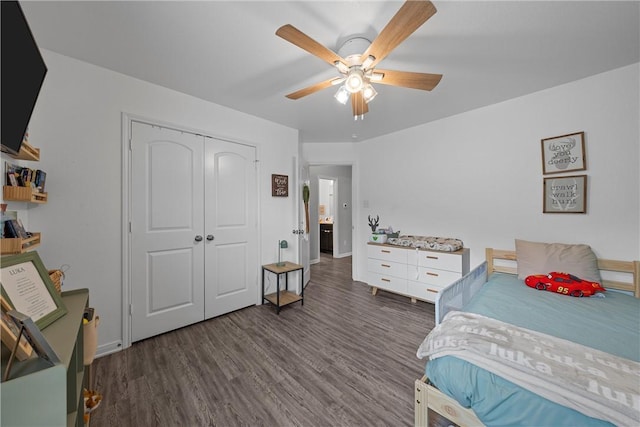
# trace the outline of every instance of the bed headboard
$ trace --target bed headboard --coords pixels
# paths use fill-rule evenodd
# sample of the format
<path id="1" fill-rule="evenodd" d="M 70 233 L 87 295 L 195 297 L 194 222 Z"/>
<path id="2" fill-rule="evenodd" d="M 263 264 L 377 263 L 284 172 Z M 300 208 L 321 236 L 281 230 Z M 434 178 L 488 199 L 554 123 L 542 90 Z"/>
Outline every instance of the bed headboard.
<path id="1" fill-rule="evenodd" d="M 603 279 L 602 285 L 606 288 L 608 288 L 632 292 L 636 298 L 640 298 L 640 261 L 622 261 L 616 260 L 598 259 L 598 267 L 601 271 L 626 273 L 631 275 L 631 281 L 616 281 Z M 491 248 L 486 248 L 487 273 L 488 275 L 494 272 L 498 272 L 512 274 L 517 274 L 517 269 L 513 264 L 517 262 L 516 252 L 512 250 L 503 250 Z M 494 262 L 497 261 L 510 261 L 512 265 L 503 265 Z"/>

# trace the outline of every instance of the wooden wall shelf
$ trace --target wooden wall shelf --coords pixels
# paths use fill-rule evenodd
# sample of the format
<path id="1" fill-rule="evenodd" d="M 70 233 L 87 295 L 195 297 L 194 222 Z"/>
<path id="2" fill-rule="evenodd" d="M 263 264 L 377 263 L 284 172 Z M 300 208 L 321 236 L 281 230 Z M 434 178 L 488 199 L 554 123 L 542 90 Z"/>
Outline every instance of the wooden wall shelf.
<path id="1" fill-rule="evenodd" d="M 26 252 L 35 248 L 39 246 L 41 242 L 41 233 L 33 233 L 32 237 L 24 239 L 20 238 L 4 238 L 0 239 L 1 253 L 3 255 L 18 254 Z"/>
<path id="2" fill-rule="evenodd" d="M 40 161 L 40 149 L 32 146 L 26 142 L 23 142 L 21 146 L 20 151 L 16 155 L 9 153 L 6 154 L 15 159 L 21 160 L 36 161 Z"/>
<path id="3" fill-rule="evenodd" d="M 48 197 L 48 193 L 45 192 L 43 193 L 38 192 L 29 187 L 11 186 L 3 186 L 3 197 L 5 201 L 17 201 L 33 203 L 47 203 Z"/>

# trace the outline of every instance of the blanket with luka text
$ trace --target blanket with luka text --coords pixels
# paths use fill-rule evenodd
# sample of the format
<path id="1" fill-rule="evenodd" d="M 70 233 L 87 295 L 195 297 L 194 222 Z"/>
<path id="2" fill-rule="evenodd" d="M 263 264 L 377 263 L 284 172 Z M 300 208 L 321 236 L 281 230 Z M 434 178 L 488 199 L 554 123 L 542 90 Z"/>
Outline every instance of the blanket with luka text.
<path id="1" fill-rule="evenodd" d="M 526 329 L 473 313 L 454 311 L 447 314 L 442 323 L 432 330 L 420 346 L 417 353 L 418 358 L 426 357 L 433 359 L 444 356 L 454 356 L 502 377 L 549 400 L 577 410 L 588 416 L 605 420 L 620 426 L 640 425 L 640 363 L 610 354 L 559 338 Z"/>

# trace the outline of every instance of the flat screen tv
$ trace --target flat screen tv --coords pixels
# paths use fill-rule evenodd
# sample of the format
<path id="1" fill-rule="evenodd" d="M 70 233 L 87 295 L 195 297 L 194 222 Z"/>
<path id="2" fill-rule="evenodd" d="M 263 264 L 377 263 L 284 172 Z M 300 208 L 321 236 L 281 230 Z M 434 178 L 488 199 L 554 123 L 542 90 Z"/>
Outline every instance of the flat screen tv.
<path id="1" fill-rule="evenodd" d="M 0 1 L 1 37 L 0 41 L 1 69 L 0 77 L 1 105 L 0 139 L 2 151 L 18 154 L 47 70 L 46 66 L 20 6 L 17 1 Z"/>

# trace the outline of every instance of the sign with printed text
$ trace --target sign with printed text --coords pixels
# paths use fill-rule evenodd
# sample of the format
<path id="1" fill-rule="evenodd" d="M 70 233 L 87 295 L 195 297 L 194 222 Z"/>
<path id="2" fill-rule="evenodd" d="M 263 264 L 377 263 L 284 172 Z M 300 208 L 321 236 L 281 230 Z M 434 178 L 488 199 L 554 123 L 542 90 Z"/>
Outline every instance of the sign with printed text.
<path id="1" fill-rule="evenodd" d="M 288 176 L 284 175 L 272 174 L 272 197 L 288 197 Z"/>
<path id="2" fill-rule="evenodd" d="M 543 174 L 550 174 L 582 170 L 586 170 L 585 155 L 584 132 L 577 133 L 548 138 L 542 140 L 542 158 Z"/>

